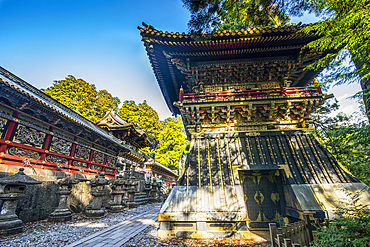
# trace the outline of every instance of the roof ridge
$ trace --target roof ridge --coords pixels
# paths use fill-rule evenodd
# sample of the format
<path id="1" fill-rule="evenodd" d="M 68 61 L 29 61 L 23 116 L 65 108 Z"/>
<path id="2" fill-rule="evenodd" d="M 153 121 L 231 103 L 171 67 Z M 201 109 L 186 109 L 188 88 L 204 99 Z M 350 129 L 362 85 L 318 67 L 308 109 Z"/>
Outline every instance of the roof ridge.
<path id="1" fill-rule="evenodd" d="M 301 22 L 297 24 L 293 23 L 290 23 L 276 27 L 260 28 L 255 28 L 257 27 L 252 28 L 231 30 L 215 30 L 211 32 L 200 33 L 190 32 L 187 33 L 183 32 L 180 34 L 179 32 L 173 33 L 175 32 L 164 31 L 156 29 L 152 26 L 142 22 L 143 27 L 137 26 L 143 36 L 144 32 L 146 34 L 154 36 L 159 36 L 171 38 L 180 38 L 203 37 L 207 36 L 214 37 L 226 35 L 227 36 L 239 36 L 254 35 L 264 33 L 274 33 L 290 31 L 296 32 L 304 27 L 313 25 L 313 23 L 305 24 Z"/>

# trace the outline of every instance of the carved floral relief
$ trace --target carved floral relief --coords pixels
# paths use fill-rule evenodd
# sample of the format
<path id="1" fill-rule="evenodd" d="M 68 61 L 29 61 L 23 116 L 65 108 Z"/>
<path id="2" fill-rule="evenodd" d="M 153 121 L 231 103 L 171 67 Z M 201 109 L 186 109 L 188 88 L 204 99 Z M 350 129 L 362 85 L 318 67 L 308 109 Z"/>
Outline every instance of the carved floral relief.
<path id="1" fill-rule="evenodd" d="M 113 167 L 115 167 L 116 159 L 116 158 L 111 156 L 107 156 L 106 165 Z"/>
<path id="2" fill-rule="evenodd" d="M 76 145 L 74 153 L 74 157 L 81 158 L 79 159 L 89 160 L 90 158 L 90 154 L 91 150 L 85 147 L 78 145 Z"/>
<path id="3" fill-rule="evenodd" d="M 114 173 L 114 169 L 110 168 L 105 168 L 105 172 L 110 173 Z"/>
<path id="4" fill-rule="evenodd" d="M 51 142 L 49 150 L 55 152 L 69 156 L 71 152 L 72 144 L 72 143 L 65 140 L 57 137 L 53 137 Z"/>
<path id="5" fill-rule="evenodd" d="M 66 165 L 68 165 L 68 160 L 65 158 L 53 155 L 49 155 L 46 157 L 46 161 L 53 163 L 61 164 Z"/>
<path id="6" fill-rule="evenodd" d="M 38 148 L 42 148 L 43 144 L 45 140 L 46 134 L 36 130 L 27 127 L 22 125 L 18 125 L 18 128 L 13 138 L 13 141 L 19 143 L 32 146 Z"/>
<path id="7" fill-rule="evenodd" d="M 98 165 L 91 165 L 91 168 L 95 170 L 102 171 L 103 167 Z"/>
<path id="8" fill-rule="evenodd" d="M 104 164 L 104 154 L 100 152 L 96 151 L 94 151 L 92 161 L 96 163 Z"/>
<path id="9" fill-rule="evenodd" d="M 88 164 L 84 162 L 78 161 L 73 161 L 72 165 L 73 164 L 75 166 L 86 168 L 88 168 Z"/>
<path id="10" fill-rule="evenodd" d="M 5 136 L 6 129 L 5 129 L 7 122 L 7 120 L 2 118 L 0 118 L 0 138 L 4 138 L 2 137 Z"/>
<path id="11" fill-rule="evenodd" d="M 22 157 L 35 159 L 38 160 L 40 159 L 40 154 L 37 152 L 30 150 L 17 147 L 12 147 L 8 149 L 9 154 Z"/>

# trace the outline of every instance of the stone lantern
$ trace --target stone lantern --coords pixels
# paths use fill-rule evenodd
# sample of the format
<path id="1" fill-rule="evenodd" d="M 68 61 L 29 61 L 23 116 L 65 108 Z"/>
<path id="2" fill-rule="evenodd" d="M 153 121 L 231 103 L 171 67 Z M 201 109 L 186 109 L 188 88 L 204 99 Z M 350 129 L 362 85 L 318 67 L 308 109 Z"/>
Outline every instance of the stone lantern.
<path id="1" fill-rule="evenodd" d="M 112 190 L 111 194 L 113 198 L 113 202 L 111 203 L 110 204 L 110 211 L 113 212 L 121 212 L 123 211 L 122 200 L 123 194 L 125 194 L 124 185 L 125 185 L 125 181 L 123 180 L 123 176 L 119 175 L 116 178 L 109 181 L 110 185 L 110 186 Z"/>
<path id="2" fill-rule="evenodd" d="M 150 195 L 151 187 L 150 189 L 151 185 L 150 187 L 151 183 L 151 179 L 150 174 L 147 170 L 146 172 L 145 175 L 145 183 L 144 192 L 145 192 L 148 199 L 149 199 Z"/>
<path id="3" fill-rule="evenodd" d="M 144 192 L 145 192 L 148 199 L 150 198 L 150 194 L 151 188 L 150 189 L 151 182 L 149 181 L 145 181 L 145 183 Z"/>
<path id="4" fill-rule="evenodd" d="M 136 190 L 136 186 L 138 183 L 139 182 L 132 181 L 129 183 L 130 187 L 128 191 L 128 201 L 127 205 L 130 209 L 131 208 L 137 207 L 137 204 L 134 202 Z"/>
<path id="5" fill-rule="evenodd" d="M 108 180 L 106 179 L 105 178 L 105 174 L 106 173 L 102 172 L 93 179 L 88 182 L 91 186 L 91 191 L 90 193 L 93 197 L 91 204 L 87 206 L 84 212 L 84 214 L 88 217 L 99 217 L 104 216 L 105 212 L 105 211 L 102 207 L 102 197 L 103 197 L 105 193 L 104 187 L 108 184 Z"/>
<path id="6" fill-rule="evenodd" d="M 28 184 L 40 184 L 42 183 L 24 174 L 24 168 L 20 168 L 18 173 L 0 179 L 0 200 L 3 200 L 3 204 L 0 213 L 0 235 L 9 235 L 19 233 L 23 231 L 22 222 L 15 213 L 16 206 L 18 201 L 26 196 L 24 192 Z"/>
<path id="7" fill-rule="evenodd" d="M 128 199 L 128 190 L 130 190 L 130 182 L 126 180 L 124 180 L 123 188 L 124 192 L 122 200 L 123 201 L 123 205 L 127 205 Z"/>
<path id="8" fill-rule="evenodd" d="M 59 184 L 59 192 L 60 198 L 58 207 L 50 215 L 47 221 L 58 222 L 68 221 L 72 219 L 72 214 L 70 210 L 68 209 L 67 204 L 67 199 L 68 197 L 71 193 L 71 191 L 73 184 L 76 184 L 80 182 L 80 180 L 76 178 L 72 178 L 68 176 L 66 178 L 60 179 L 57 180 L 57 184 Z"/>
<path id="9" fill-rule="evenodd" d="M 154 180 L 151 185 L 151 197 L 149 198 L 149 202 L 151 202 L 152 203 L 157 201 L 157 184 L 155 180 Z"/>
<path id="10" fill-rule="evenodd" d="M 163 182 L 161 179 L 161 177 L 160 175 L 158 181 L 157 179 L 158 194 L 158 200 L 157 198 L 158 202 L 161 202 L 161 190 Z"/>

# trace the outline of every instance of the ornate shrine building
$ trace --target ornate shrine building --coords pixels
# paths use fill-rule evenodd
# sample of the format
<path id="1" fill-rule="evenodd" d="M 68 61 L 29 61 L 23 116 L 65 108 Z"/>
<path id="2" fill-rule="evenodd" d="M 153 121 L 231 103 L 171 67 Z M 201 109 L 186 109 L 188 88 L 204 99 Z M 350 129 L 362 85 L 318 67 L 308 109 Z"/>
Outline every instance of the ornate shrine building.
<path id="1" fill-rule="evenodd" d="M 144 155 L 136 155 L 138 149 L 153 146 L 148 140 L 146 133 L 143 131 L 135 129 L 132 123 L 128 123 L 121 118 L 114 110 L 110 110 L 102 119 L 97 122 L 97 125 L 102 128 L 107 130 L 111 133 L 117 138 L 121 140 L 125 144 L 129 144 L 131 148 L 130 148 L 125 152 L 120 153 L 119 161 L 121 160 L 125 160 L 124 162 L 122 171 L 129 176 L 128 174 L 131 172 L 131 168 L 133 164 L 137 164 L 137 166 L 141 166 L 141 174 L 135 173 L 137 177 L 140 176 L 144 179 L 144 173 L 150 173 L 157 178 L 160 176 L 165 183 L 169 184 L 177 179 L 178 175 L 170 169 Z M 134 170 L 138 167 L 133 167 Z"/>
<path id="2" fill-rule="evenodd" d="M 323 104 L 325 100 L 334 96 L 324 94 L 319 87 L 309 86 L 320 71 L 305 70 L 306 66 L 326 55 L 301 48 L 318 37 L 311 34 L 297 33 L 303 26 L 295 25 L 276 28 L 230 31 L 199 34 L 164 32 L 143 23 L 144 27 L 139 27 L 149 59 L 165 100 L 172 113 L 181 114 L 191 145 L 182 173 L 175 187 L 162 207 L 158 217 L 160 224 L 159 237 L 186 237 L 197 238 L 225 236 L 230 237 L 252 237 L 254 231 L 267 229 L 269 221 L 282 225 L 301 219 L 304 212 L 321 219 L 333 214 L 340 199 L 346 197 L 345 190 L 355 192 L 367 187 L 339 164 L 335 159 L 310 133 L 314 128 L 309 116 L 313 109 Z M 362 203 L 366 205 L 370 203 L 370 194 L 363 192 Z"/>
<path id="3" fill-rule="evenodd" d="M 146 161 L 145 157 L 136 149 L 150 145 L 144 132 L 135 130 L 131 124 L 115 122 L 115 113 L 111 110 L 99 123 L 101 128 L 48 96 L 28 83 L 0 67 L 0 172 L 15 173 L 20 166 L 32 169 L 36 174 L 54 178 L 62 176 L 62 173 L 78 174 L 88 178 L 100 172 L 105 172 L 107 177 L 115 177 L 117 157 L 121 156 L 135 163 Z"/>

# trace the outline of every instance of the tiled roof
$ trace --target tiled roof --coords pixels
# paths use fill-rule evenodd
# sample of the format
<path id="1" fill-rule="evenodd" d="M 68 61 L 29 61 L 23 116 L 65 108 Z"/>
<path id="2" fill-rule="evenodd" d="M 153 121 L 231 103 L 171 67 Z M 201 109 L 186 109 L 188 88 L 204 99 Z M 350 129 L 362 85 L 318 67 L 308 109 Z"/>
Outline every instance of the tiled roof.
<path id="1" fill-rule="evenodd" d="M 208 32 L 197 34 L 189 32 L 190 33 L 184 33 L 163 31 L 155 29 L 152 25 L 148 25 L 143 22 L 143 27 L 138 27 L 142 35 L 143 36 L 156 37 L 156 39 L 163 38 L 171 38 L 179 40 L 184 40 L 189 39 L 194 41 L 203 39 L 210 39 L 216 37 L 242 38 L 254 37 L 265 34 L 274 35 L 272 34 L 290 33 L 294 33 L 300 30 L 304 27 L 308 26 L 312 26 L 314 24 L 290 24 L 282 26 L 270 28 L 252 28 L 237 30 L 229 30 L 217 31 L 209 33 Z M 306 34 L 300 34 L 303 36 Z"/>
<path id="2" fill-rule="evenodd" d="M 178 109 L 172 105 L 178 99 L 179 91 L 181 86 L 185 87 L 185 75 L 188 71 L 192 63 L 196 63 L 200 64 L 204 63 L 238 61 L 245 61 L 249 63 L 253 63 L 257 61 L 284 61 L 295 62 L 304 65 L 299 71 L 295 71 L 294 80 L 291 86 L 306 86 L 320 71 L 311 71 L 307 70 L 303 71 L 304 67 L 316 60 L 325 55 L 325 53 L 316 53 L 301 49 L 308 43 L 319 37 L 311 33 L 307 34 L 298 31 L 308 25 L 289 25 L 276 28 L 260 29 L 253 29 L 230 31 L 221 31 L 210 33 L 184 33 L 161 31 L 157 30 L 152 26 L 143 23 L 144 27 L 139 27 L 146 50 L 154 72 L 167 104 L 170 110 L 174 113 L 179 114 Z"/>

